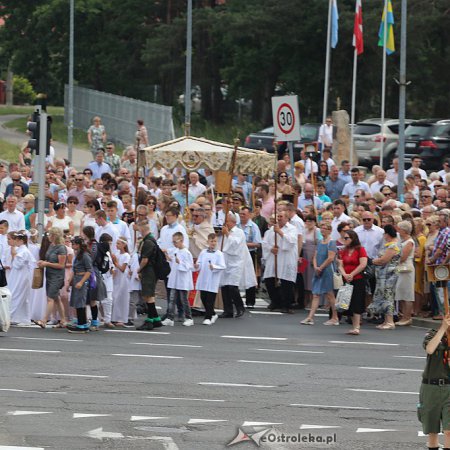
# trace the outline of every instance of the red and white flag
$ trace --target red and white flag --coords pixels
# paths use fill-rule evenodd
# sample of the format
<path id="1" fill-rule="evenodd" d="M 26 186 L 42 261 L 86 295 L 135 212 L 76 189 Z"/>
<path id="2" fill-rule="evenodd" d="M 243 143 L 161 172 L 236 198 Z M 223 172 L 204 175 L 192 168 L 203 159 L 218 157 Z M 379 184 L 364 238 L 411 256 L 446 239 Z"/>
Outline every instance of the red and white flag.
<path id="1" fill-rule="evenodd" d="M 353 40 L 353 45 L 355 48 L 358 56 L 364 52 L 363 34 L 362 6 L 361 0 L 356 0 L 355 13 L 354 25 Z"/>

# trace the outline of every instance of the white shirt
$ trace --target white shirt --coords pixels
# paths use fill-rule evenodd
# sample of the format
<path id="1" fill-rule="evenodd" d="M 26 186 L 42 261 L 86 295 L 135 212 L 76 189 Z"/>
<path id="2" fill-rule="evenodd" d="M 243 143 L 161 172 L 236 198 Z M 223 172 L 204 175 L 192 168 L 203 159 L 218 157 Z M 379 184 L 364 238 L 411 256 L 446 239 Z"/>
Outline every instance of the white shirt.
<path id="1" fill-rule="evenodd" d="M 324 161 L 326 162 L 328 166 L 328 170 L 332 169 L 330 168 L 332 167 L 336 165 L 336 164 L 332 158 L 328 158 L 328 159 Z"/>
<path id="2" fill-rule="evenodd" d="M 340 234 L 337 230 L 338 225 L 343 222 L 346 222 L 350 220 L 350 217 L 344 213 L 342 213 L 338 218 L 334 217 L 331 224 L 332 226 L 331 240 L 337 240 L 340 238 Z"/>
<path id="3" fill-rule="evenodd" d="M 393 187 L 394 185 L 393 183 L 388 180 L 387 181 L 387 177 L 383 183 L 378 183 L 380 182 L 376 181 L 370 185 L 370 190 L 372 194 L 375 194 L 376 192 L 380 192 L 380 190 L 382 186 L 386 186 Z"/>
<path id="4" fill-rule="evenodd" d="M 167 252 L 169 253 L 171 270 L 168 279 L 167 288 L 187 291 L 194 289 L 192 273 L 194 269 L 193 257 L 187 248 L 180 249 L 173 247 Z M 178 264 L 175 260 L 178 259 Z"/>
<path id="5" fill-rule="evenodd" d="M 131 241 L 131 234 L 127 224 L 123 221 L 119 219 L 115 219 L 117 220 L 113 222 L 110 222 L 114 227 L 117 231 L 119 237 L 125 237 L 130 245 Z"/>
<path id="6" fill-rule="evenodd" d="M 297 234 L 303 236 L 305 227 L 304 221 L 296 214 L 288 221 L 297 228 Z"/>
<path id="7" fill-rule="evenodd" d="M 450 174 L 450 171 L 448 171 L 448 172 L 443 169 L 438 172 L 438 174 L 441 178 L 444 181 L 442 182 L 446 182 L 446 178 L 445 178 L 447 174 Z"/>
<path id="8" fill-rule="evenodd" d="M 386 179 L 395 185 L 398 185 L 398 171 L 397 171 L 393 168 L 386 171 Z"/>
<path id="9" fill-rule="evenodd" d="M 323 144 L 326 146 L 331 147 L 333 144 L 333 125 L 322 124 L 320 127 L 319 131 L 318 142 Z"/>
<path id="10" fill-rule="evenodd" d="M 308 158 L 307 160 L 303 160 L 299 161 L 303 164 L 304 168 L 305 177 L 306 175 L 307 179 L 310 175 L 311 173 L 311 164 L 312 162 L 312 167 L 313 173 L 317 173 L 318 171 L 318 166 L 316 162 Z"/>
<path id="11" fill-rule="evenodd" d="M 419 168 L 418 170 L 420 174 L 421 178 L 422 179 L 427 180 L 427 175 L 425 171 L 425 170 Z M 411 174 L 413 168 L 412 167 L 405 171 L 404 172 L 405 179 L 410 174 Z"/>
<path id="12" fill-rule="evenodd" d="M 207 249 L 203 249 L 198 258 L 197 263 L 199 266 L 199 273 L 196 284 L 196 290 L 201 291 L 217 293 L 219 289 L 221 278 L 223 271 L 226 267 L 225 260 L 223 253 L 218 250 L 214 251 L 210 251 Z M 213 269 L 209 268 L 212 263 Z"/>
<path id="13" fill-rule="evenodd" d="M 372 225 L 372 227 L 368 229 L 364 228 L 364 226 L 360 225 L 354 230 L 358 236 L 361 244 L 365 249 L 369 258 L 373 259 L 377 257 L 380 249 L 383 242 L 384 234 L 384 230 L 376 225 Z"/>
<path id="14" fill-rule="evenodd" d="M 321 209 L 323 205 L 323 202 L 316 196 L 314 196 L 314 202 L 313 204 L 313 199 L 306 199 L 304 193 L 302 193 L 298 199 L 298 208 L 303 211 L 305 207 L 305 206 L 312 205 L 317 209 Z"/>
<path id="15" fill-rule="evenodd" d="M 24 214 L 16 209 L 11 213 L 7 210 L 3 211 L 0 215 L 0 220 L 8 220 L 8 231 L 18 231 L 25 230 L 25 223 Z"/>
<path id="16" fill-rule="evenodd" d="M 278 278 L 288 281 L 295 282 L 297 278 L 298 244 L 298 233 L 297 228 L 293 225 L 288 223 L 281 228 L 284 236 L 277 235 L 277 244 L 278 248 L 277 263 L 277 274 Z M 275 256 L 271 251 L 275 244 L 275 233 L 272 226 L 265 234 L 262 247 L 263 249 L 263 257 L 265 261 L 265 268 L 263 278 L 275 278 Z"/>
<path id="17" fill-rule="evenodd" d="M 361 189 L 365 191 L 366 192 L 370 193 L 370 189 L 367 183 L 362 181 L 359 181 L 355 184 L 352 180 L 352 182 L 346 184 L 343 189 L 342 194 L 343 195 L 348 195 L 351 201 L 355 200 L 354 199 L 354 195 L 356 191 Z"/>
<path id="18" fill-rule="evenodd" d="M 172 241 L 173 234 L 177 232 L 181 232 L 184 238 L 183 242 L 185 247 L 189 249 L 189 239 L 185 229 L 182 225 L 176 222 L 170 225 L 166 225 L 160 230 L 160 234 L 159 238 L 157 242 L 161 249 L 162 250 L 167 250 L 175 248 Z"/>
<path id="19" fill-rule="evenodd" d="M 111 249 L 113 253 L 117 254 L 119 253 L 116 246 L 117 240 L 120 236 L 119 235 L 116 228 L 109 222 L 104 226 L 96 226 L 95 234 L 95 238 L 99 243 L 101 235 L 105 233 L 109 234 L 112 238 L 113 242 L 112 241 Z"/>
<path id="20" fill-rule="evenodd" d="M 206 187 L 202 184 L 199 182 L 198 181 L 195 185 L 191 184 L 189 184 L 189 188 L 188 190 L 189 194 L 193 195 L 195 198 L 201 195 L 206 191 Z"/>

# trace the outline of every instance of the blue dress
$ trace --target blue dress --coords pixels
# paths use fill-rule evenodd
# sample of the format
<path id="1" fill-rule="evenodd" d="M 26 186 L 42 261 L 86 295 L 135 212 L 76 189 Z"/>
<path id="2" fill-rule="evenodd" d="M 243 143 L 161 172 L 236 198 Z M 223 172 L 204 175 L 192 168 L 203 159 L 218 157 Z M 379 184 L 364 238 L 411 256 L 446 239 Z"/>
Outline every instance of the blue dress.
<path id="1" fill-rule="evenodd" d="M 317 295 L 324 294 L 334 290 L 333 281 L 333 263 L 328 265 L 319 277 L 315 273 L 312 281 L 312 294 Z M 333 239 L 328 244 L 324 244 L 322 241 L 317 244 L 317 253 L 316 257 L 317 265 L 320 266 L 328 257 L 328 251 L 337 252 L 336 243 Z"/>

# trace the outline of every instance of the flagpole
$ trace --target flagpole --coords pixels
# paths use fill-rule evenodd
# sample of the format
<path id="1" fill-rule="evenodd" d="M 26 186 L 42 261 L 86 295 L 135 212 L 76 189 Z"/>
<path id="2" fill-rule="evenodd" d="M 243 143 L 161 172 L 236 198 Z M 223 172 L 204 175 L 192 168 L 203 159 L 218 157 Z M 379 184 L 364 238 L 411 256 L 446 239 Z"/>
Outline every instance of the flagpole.
<path id="1" fill-rule="evenodd" d="M 385 106 L 386 84 L 386 74 L 387 56 L 386 52 L 387 44 L 387 38 L 388 0 L 385 0 L 384 5 L 384 24 L 383 35 L 384 33 L 383 42 L 383 55 L 382 78 L 382 82 L 381 105 L 381 127 L 380 150 L 380 165 L 383 169 L 384 140 L 383 132 L 385 117 Z"/>
<path id="2" fill-rule="evenodd" d="M 331 28 L 332 6 L 332 1 L 334 0 L 329 0 L 328 19 L 327 37 L 326 52 L 325 75 L 324 90 L 323 103 L 323 107 L 322 124 L 324 124 L 326 120 L 328 108 L 329 79 L 330 71 L 331 44 Z"/>
<path id="3" fill-rule="evenodd" d="M 352 94 L 351 109 L 351 129 L 350 152 L 350 165 L 353 166 L 354 140 L 353 142 L 354 132 L 355 112 L 356 94 L 356 90 L 357 68 L 357 50 L 356 45 L 354 51 L 353 74 Z"/>

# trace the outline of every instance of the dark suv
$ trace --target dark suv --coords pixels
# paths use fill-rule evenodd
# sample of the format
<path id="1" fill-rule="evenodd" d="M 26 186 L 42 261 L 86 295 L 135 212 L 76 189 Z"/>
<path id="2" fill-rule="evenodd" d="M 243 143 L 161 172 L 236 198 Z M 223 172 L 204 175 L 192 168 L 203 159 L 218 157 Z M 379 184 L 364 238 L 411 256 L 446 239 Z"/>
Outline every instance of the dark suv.
<path id="1" fill-rule="evenodd" d="M 420 156 L 423 161 L 422 167 L 426 170 L 441 170 L 443 161 L 450 156 L 450 120 L 432 120 L 422 120 L 411 123 L 405 131 L 405 162 L 410 162 L 413 156 Z"/>

